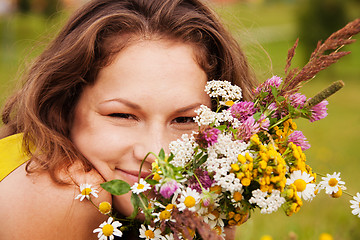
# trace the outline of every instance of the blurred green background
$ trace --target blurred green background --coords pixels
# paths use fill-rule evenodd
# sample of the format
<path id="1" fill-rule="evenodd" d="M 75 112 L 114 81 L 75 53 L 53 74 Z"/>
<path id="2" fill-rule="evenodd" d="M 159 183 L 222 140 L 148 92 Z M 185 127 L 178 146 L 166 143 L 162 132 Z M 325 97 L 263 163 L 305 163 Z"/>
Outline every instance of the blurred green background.
<path id="1" fill-rule="evenodd" d="M 303 67 L 317 40 L 324 40 L 329 34 L 345 25 L 345 23 L 360 17 L 360 0 L 253 0 L 249 1 L 225 0 L 213 0 L 210 4 L 219 14 L 243 47 L 260 83 L 274 74 L 284 76 L 284 68 L 288 49 L 292 47 L 297 37 L 301 38 L 292 67 Z M 360 168 L 360 155 L 357 151 L 360 141 L 360 42 L 358 41 L 344 48 L 352 53 L 321 73 L 300 91 L 307 96 L 311 97 L 334 81 L 343 80 L 346 86 L 339 92 L 328 99 L 328 117 L 321 121 L 313 123 L 298 119 L 297 124 L 307 137 L 312 147 L 307 152 L 308 164 L 313 167 L 314 171 L 322 174 L 340 172 L 342 178 L 347 184 L 348 192 L 354 194 L 360 190 L 360 183 L 357 179 Z M 64 23 L 68 16 L 81 1 L 68 1 L 47 0 L 17 0 L 17 7 L 7 7 L 6 2 L 16 3 L 10 0 L 0 0 L 0 104 L 2 105 L 18 83 L 19 79 L 33 59 L 42 51 Z M 265 239 L 266 234 L 275 240 L 320 239 L 321 233 L 329 233 L 335 240 L 360 239 L 360 219 L 352 215 L 349 202 L 351 198 L 345 195 L 338 199 L 329 198 L 322 192 L 310 203 L 305 202 L 300 212 L 288 218 L 282 211 L 266 216 L 255 211 L 252 218 L 237 229 L 237 240 Z M 360 34 L 354 38 L 360 39 Z"/>

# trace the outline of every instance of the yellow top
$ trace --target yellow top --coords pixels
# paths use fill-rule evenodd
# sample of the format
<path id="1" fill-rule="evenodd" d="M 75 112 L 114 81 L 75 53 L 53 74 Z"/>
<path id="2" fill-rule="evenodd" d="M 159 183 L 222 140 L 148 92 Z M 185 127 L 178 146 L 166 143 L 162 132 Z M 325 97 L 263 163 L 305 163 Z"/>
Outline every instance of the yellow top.
<path id="1" fill-rule="evenodd" d="M 30 158 L 24 153 L 22 145 L 23 135 L 24 134 L 20 133 L 18 134 L 12 135 L 2 139 L 0 139 L 0 182 L 7 176 L 17 168 L 28 160 Z"/>

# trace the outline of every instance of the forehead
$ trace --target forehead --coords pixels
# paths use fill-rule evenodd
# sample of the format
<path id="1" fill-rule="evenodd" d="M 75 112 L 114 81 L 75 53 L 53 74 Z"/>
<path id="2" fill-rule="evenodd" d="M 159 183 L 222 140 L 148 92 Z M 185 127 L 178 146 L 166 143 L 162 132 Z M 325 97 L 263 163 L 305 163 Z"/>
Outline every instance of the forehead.
<path id="1" fill-rule="evenodd" d="M 173 98 L 202 98 L 204 93 L 203 90 L 207 80 L 206 74 L 196 61 L 194 51 L 196 51 L 192 45 L 173 41 L 163 40 L 139 40 L 129 45 L 114 56 L 113 60 L 110 64 L 99 71 L 97 78 L 93 87 L 99 96 L 109 98 L 119 96 L 126 97 L 139 100 L 153 96 L 160 98 L 167 95 Z"/>

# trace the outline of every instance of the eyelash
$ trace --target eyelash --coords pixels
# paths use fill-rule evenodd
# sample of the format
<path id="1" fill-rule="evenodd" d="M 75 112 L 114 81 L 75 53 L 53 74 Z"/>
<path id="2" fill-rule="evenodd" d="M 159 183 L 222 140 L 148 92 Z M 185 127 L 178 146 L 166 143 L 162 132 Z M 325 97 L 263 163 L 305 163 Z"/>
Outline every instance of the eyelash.
<path id="1" fill-rule="evenodd" d="M 176 124 L 189 124 L 194 123 L 194 117 L 189 117 L 183 116 L 185 117 L 179 117 L 175 118 L 172 122 Z M 124 113 L 111 113 L 113 114 L 109 114 L 108 116 L 116 118 L 127 119 L 132 119 L 137 120 L 137 117 L 135 115 Z"/>
<path id="2" fill-rule="evenodd" d="M 194 123 L 194 118 L 192 117 L 178 117 L 176 118 L 172 121 L 178 124 L 185 124 Z"/>
<path id="3" fill-rule="evenodd" d="M 121 113 L 111 113 L 113 114 L 109 114 L 108 116 L 116 118 L 132 119 L 136 119 L 135 120 L 137 119 L 136 116 L 132 115 L 133 114 Z"/>

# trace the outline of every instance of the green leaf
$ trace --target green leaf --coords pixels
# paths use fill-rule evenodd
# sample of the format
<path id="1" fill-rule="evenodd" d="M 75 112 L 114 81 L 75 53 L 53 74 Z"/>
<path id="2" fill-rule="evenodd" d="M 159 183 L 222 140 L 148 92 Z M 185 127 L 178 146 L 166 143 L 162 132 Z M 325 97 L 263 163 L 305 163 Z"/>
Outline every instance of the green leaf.
<path id="1" fill-rule="evenodd" d="M 280 95 L 277 99 L 278 102 L 282 102 L 286 100 L 285 97 L 281 96 Z"/>
<path id="2" fill-rule="evenodd" d="M 274 97 L 277 97 L 278 95 L 278 91 L 276 87 L 270 86 L 271 90 L 272 93 Z"/>
<path id="3" fill-rule="evenodd" d="M 159 157 L 161 160 L 165 160 L 165 152 L 163 148 L 162 148 L 159 153 Z"/>
<path id="4" fill-rule="evenodd" d="M 270 94 L 267 92 L 261 92 L 260 95 L 261 98 L 264 98 Z"/>
<path id="5" fill-rule="evenodd" d="M 102 188 L 109 192 L 113 195 L 122 195 L 127 193 L 131 190 L 131 186 L 126 182 L 122 180 L 113 180 L 108 182 L 102 183 L 100 184 Z"/>
<path id="6" fill-rule="evenodd" d="M 140 199 L 138 195 L 133 193 L 132 192 L 131 198 L 131 202 L 134 208 L 133 212 L 130 217 L 128 218 L 133 219 L 137 216 L 139 209 L 140 203 Z"/>
<path id="7" fill-rule="evenodd" d="M 261 112 L 258 112 L 254 114 L 253 117 L 255 120 L 256 121 L 258 121 L 260 118 L 262 114 Z"/>
<path id="8" fill-rule="evenodd" d="M 199 161 L 198 161 L 196 165 L 197 167 L 197 168 L 201 166 L 205 161 L 206 163 L 206 161 L 208 157 L 208 155 L 205 155 L 201 157 Z"/>
<path id="9" fill-rule="evenodd" d="M 151 179 L 146 179 L 145 181 L 151 185 L 153 186 L 158 183 L 158 181 Z"/>
<path id="10" fill-rule="evenodd" d="M 175 156 L 173 153 L 170 153 L 170 156 L 168 158 L 168 163 L 172 161 Z"/>
<path id="11" fill-rule="evenodd" d="M 223 131 L 228 127 L 225 125 L 221 125 L 216 127 L 214 127 L 221 131 Z"/>

